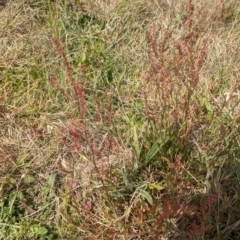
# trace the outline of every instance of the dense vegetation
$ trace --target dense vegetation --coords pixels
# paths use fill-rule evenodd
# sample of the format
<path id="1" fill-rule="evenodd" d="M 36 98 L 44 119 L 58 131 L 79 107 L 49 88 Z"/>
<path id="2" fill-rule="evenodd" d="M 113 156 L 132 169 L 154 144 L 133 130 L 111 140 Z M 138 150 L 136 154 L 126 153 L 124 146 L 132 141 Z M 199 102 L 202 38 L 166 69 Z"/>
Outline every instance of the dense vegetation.
<path id="1" fill-rule="evenodd" d="M 183 0 L 179 1 L 151 0 L 95 0 L 89 1 L 12 0 L 0 3 L 0 220 L 0 239 L 185 239 L 240 239 L 240 104 L 240 50 L 240 0 Z"/>

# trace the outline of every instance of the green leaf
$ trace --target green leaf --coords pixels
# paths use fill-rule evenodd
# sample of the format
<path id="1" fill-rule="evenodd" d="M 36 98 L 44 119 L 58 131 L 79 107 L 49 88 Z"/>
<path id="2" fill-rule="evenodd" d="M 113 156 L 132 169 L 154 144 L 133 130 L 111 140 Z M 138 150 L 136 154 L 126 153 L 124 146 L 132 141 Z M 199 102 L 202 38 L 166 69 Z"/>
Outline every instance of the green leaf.
<path id="1" fill-rule="evenodd" d="M 151 148 L 146 155 L 145 160 L 142 164 L 135 169 L 134 170 L 134 174 L 136 174 L 150 162 L 154 157 L 162 148 L 171 138 L 170 136 L 166 136 L 162 141 L 159 140 L 155 142 L 153 146 Z"/>
<path id="2" fill-rule="evenodd" d="M 48 180 L 48 184 L 52 187 L 54 187 L 56 182 L 57 177 L 57 173 L 53 173 L 51 174 L 50 175 Z"/>
<path id="3" fill-rule="evenodd" d="M 44 192 L 46 194 L 44 195 L 48 195 L 48 193 L 50 197 L 53 197 L 54 195 L 54 190 L 53 190 L 55 186 L 57 179 L 57 173 L 51 173 L 48 180 L 48 185 L 49 183 L 50 188 L 46 188 Z"/>
<path id="4" fill-rule="evenodd" d="M 40 226 L 36 224 L 33 224 L 30 228 L 32 229 L 30 230 L 34 233 L 33 234 L 41 235 L 45 235 L 48 231 L 45 227 Z"/>
<path id="5" fill-rule="evenodd" d="M 155 189 L 159 191 L 163 190 L 164 188 L 162 185 L 154 184 L 149 183 L 148 186 L 148 188 L 152 190 L 153 189 Z"/>
<path id="6" fill-rule="evenodd" d="M 210 118 L 211 116 L 212 118 L 213 112 L 213 108 L 210 102 L 205 98 L 203 98 L 201 102 L 202 102 L 202 106 L 204 107 L 207 112 Z"/>
<path id="7" fill-rule="evenodd" d="M 146 191 L 142 189 L 138 188 L 137 188 L 135 192 L 145 198 L 148 202 L 148 203 L 152 205 L 153 201 L 153 200 L 150 194 Z"/>
<path id="8" fill-rule="evenodd" d="M 154 143 L 154 144 L 148 152 L 146 156 L 145 163 L 145 165 L 149 163 L 154 157 L 161 149 L 164 144 L 169 140 L 170 140 L 170 137 L 168 136 L 166 137 L 161 141 L 158 140 L 158 141 Z"/>

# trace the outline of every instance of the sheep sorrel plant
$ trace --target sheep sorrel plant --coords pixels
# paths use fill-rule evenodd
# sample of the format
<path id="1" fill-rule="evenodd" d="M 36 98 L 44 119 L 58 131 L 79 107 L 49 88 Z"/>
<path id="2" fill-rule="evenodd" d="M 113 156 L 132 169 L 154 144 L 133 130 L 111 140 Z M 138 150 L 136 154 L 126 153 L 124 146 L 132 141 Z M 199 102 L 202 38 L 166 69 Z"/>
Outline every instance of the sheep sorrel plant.
<path id="1" fill-rule="evenodd" d="M 199 110 L 194 101 L 194 95 L 198 88 L 200 77 L 200 71 L 203 66 L 206 55 L 206 46 L 207 42 L 206 36 L 204 39 L 204 29 L 205 25 L 203 21 L 203 16 L 200 15 L 198 19 L 194 14 L 194 7 L 190 0 L 186 8 L 186 13 L 182 18 L 180 25 L 182 36 L 176 36 L 176 33 L 172 30 L 167 28 L 163 30 L 160 42 L 158 41 L 159 37 L 157 26 L 155 23 L 148 34 L 148 42 L 150 46 L 149 55 L 150 67 L 146 76 L 147 84 L 150 84 L 154 86 L 151 90 L 154 97 L 154 102 L 155 106 L 151 106 L 151 104 L 147 98 L 146 99 L 147 110 L 151 111 L 151 107 L 158 108 L 158 113 L 153 115 L 154 121 L 160 123 L 162 129 L 175 129 L 178 133 L 179 143 L 184 145 L 186 139 L 194 124 L 194 118 L 196 118 Z"/>
<path id="2" fill-rule="evenodd" d="M 111 213 L 105 213 L 109 215 L 115 215 L 115 210 L 109 197 L 108 190 L 106 185 L 107 181 L 107 170 L 109 162 L 109 156 L 111 152 L 116 150 L 116 143 L 110 135 L 110 129 L 112 120 L 114 113 L 107 92 L 103 94 L 101 101 L 96 97 L 94 102 L 95 104 L 93 107 L 88 105 L 85 86 L 85 82 L 87 78 L 86 73 L 86 66 L 82 64 L 81 69 L 82 81 L 77 81 L 73 76 L 73 69 L 70 64 L 64 51 L 62 42 L 56 38 L 55 43 L 58 52 L 62 57 L 64 66 L 66 70 L 67 79 L 70 86 L 69 90 L 61 88 L 55 77 L 51 77 L 51 83 L 71 105 L 72 111 L 69 111 L 67 117 L 69 123 L 61 128 L 62 146 L 66 157 L 59 160 L 58 165 L 58 169 L 60 173 L 66 176 L 66 183 L 69 194 L 69 198 L 68 203 L 71 209 L 66 216 L 73 224 L 83 232 L 90 233 L 95 236 L 101 233 L 97 226 L 99 223 L 98 217 L 94 214 L 95 210 L 95 204 L 91 195 L 91 191 L 87 190 L 81 197 L 77 196 L 76 189 L 85 185 L 89 186 L 94 181 L 99 182 L 102 189 L 101 194 L 102 202 L 106 201 L 106 205 L 111 208 Z M 112 231 L 111 226 L 107 225 L 103 232 Z M 68 216 L 75 210 L 76 219 Z M 86 182 L 81 183 L 86 174 L 90 174 L 86 178 Z M 105 221 L 111 221 L 112 217 L 108 216 Z M 107 186 L 112 186 L 110 181 Z"/>
<path id="3" fill-rule="evenodd" d="M 234 132 L 229 131 L 228 115 L 233 109 L 226 114 L 213 103 L 214 97 L 210 93 L 216 93 L 221 86 L 211 83 L 211 76 L 206 84 L 203 68 L 206 72 L 209 55 L 213 43 L 209 40 L 210 19 L 218 16 L 221 8 L 225 8 L 226 1 L 223 1 L 208 12 L 205 5 L 200 6 L 194 5 L 191 0 L 186 3 L 185 10 L 181 9 L 178 16 L 179 22 L 165 24 L 165 27 L 154 23 L 147 36 L 149 47 L 149 68 L 146 74 L 144 87 L 145 113 L 148 123 L 146 130 L 146 140 L 144 144 L 146 154 L 136 172 L 138 175 L 143 174 L 146 166 L 151 170 L 151 178 L 155 177 L 155 181 L 165 182 L 166 188 L 162 196 L 152 211 L 159 214 L 155 222 L 156 233 L 155 237 L 166 236 L 173 240 L 174 235 L 178 239 L 216 239 L 223 239 L 219 236 L 229 236 L 236 233 L 232 229 L 228 232 L 221 230 L 229 227 L 223 216 L 228 212 L 226 205 L 230 204 L 224 196 L 233 196 L 238 199 L 238 203 L 231 202 L 231 207 L 235 208 L 239 203 L 239 198 L 236 194 L 236 189 L 231 193 L 220 193 L 215 181 L 219 171 L 220 176 L 224 171 L 228 172 L 232 165 L 237 164 L 236 159 L 231 156 L 230 151 L 236 152 L 237 144 L 240 140 Z M 231 150 L 228 150 L 229 134 L 231 135 L 235 144 L 231 145 Z M 231 216 L 232 221 L 239 229 L 240 225 L 235 216 Z M 234 83 L 235 88 L 239 86 L 239 82 L 235 76 Z M 175 14 L 180 10 L 173 5 Z M 232 162 L 226 163 L 227 156 Z M 233 121 L 230 127 L 234 127 Z M 212 85 L 212 90 L 208 88 Z"/>

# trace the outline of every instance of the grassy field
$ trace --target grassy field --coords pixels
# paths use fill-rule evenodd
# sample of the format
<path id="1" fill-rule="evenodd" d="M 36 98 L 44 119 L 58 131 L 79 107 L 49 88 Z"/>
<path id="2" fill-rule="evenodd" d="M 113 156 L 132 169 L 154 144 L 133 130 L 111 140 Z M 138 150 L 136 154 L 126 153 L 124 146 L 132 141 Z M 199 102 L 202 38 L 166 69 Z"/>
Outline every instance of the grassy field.
<path id="1" fill-rule="evenodd" d="M 210 239 L 240 239 L 240 53 L 240 0 L 129 0 L 82 0 L 77 1 L 25 0 L 10 0 L 0 4 L 0 239 L 8 240 L 17 239 L 117 239 L 121 240 L 150 239 Z"/>

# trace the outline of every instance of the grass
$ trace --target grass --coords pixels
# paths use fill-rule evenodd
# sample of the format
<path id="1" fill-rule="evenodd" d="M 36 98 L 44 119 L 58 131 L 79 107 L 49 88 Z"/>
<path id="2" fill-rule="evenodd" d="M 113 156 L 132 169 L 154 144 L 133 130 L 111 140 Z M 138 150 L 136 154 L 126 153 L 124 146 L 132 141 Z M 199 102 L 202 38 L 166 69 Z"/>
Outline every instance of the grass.
<path id="1" fill-rule="evenodd" d="M 240 230 L 239 211 L 240 207 L 239 126 L 239 41 L 240 2 L 236 0 L 206 1 L 146 1 L 135 0 L 129 1 L 54 1 L 20 0 L 7 2 L 5 6 L 0 6 L 0 92 L 0 137 L 0 239 L 203 239 L 238 239 Z"/>

